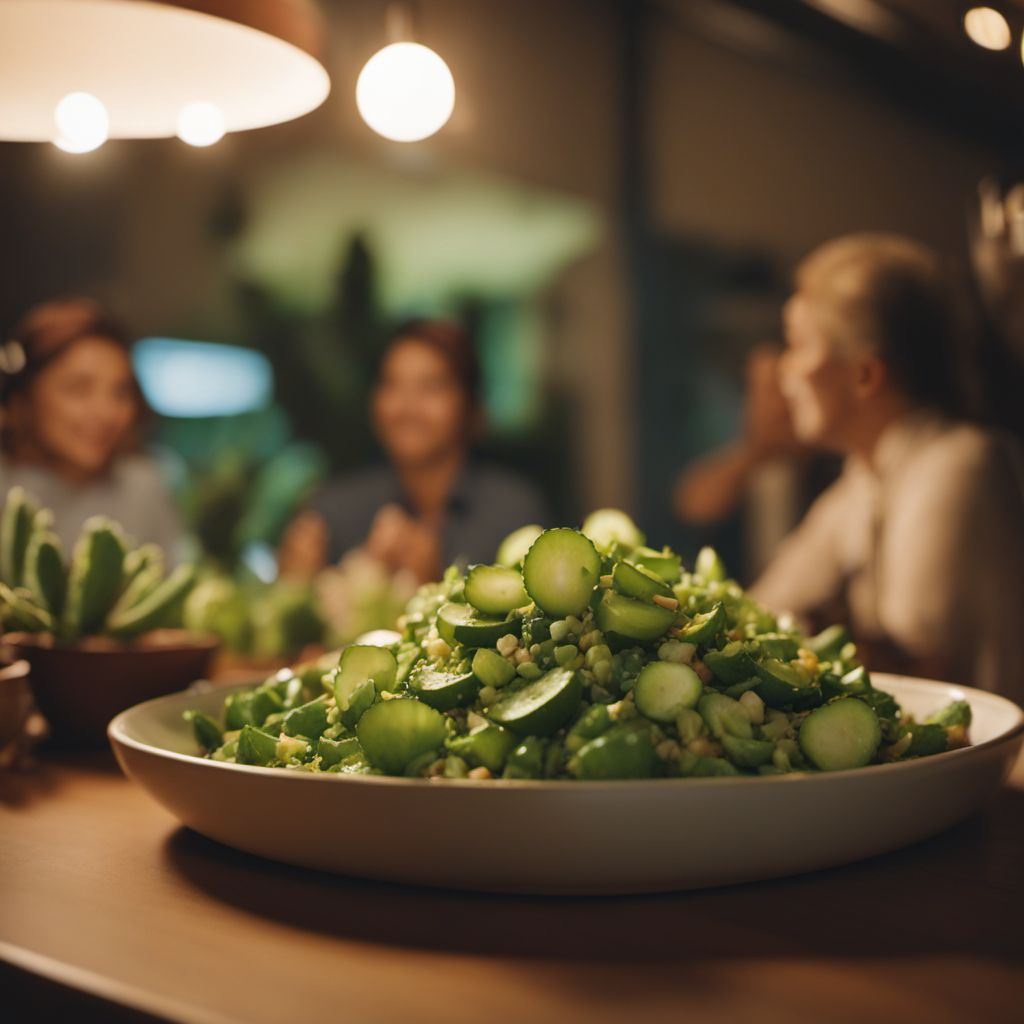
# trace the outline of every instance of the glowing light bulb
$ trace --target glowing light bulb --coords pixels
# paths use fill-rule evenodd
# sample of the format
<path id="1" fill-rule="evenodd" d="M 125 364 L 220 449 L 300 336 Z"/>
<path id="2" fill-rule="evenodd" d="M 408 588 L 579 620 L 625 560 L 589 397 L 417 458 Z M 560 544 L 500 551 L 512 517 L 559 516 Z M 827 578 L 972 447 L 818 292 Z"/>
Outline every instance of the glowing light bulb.
<path id="1" fill-rule="evenodd" d="M 425 46 L 410 42 L 400 42 L 389 45 L 370 58 L 359 75 L 356 90 L 357 107 L 363 119 L 375 132 L 393 141 L 410 142 L 422 140 L 436 133 L 449 120 L 455 104 L 455 84 L 448 66 L 440 56 Z"/>
<path id="2" fill-rule="evenodd" d="M 67 95 L 60 100 L 55 109 L 55 121 L 57 128 L 57 135 L 53 142 L 59 148 L 70 153 L 85 153 L 96 149 L 107 140 L 109 129 L 109 115 L 103 103 L 94 95 L 83 92 L 76 92 Z"/>
<path id="3" fill-rule="evenodd" d="M 180 139 L 190 145 L 198 147 L 204 147 L 212 145 L 219 141 L 225 134 L 225 118 L 219 107 L 208 101 L 197 101 L 186 104 L 181 110 L 177 119 L 177 134 Z"/>
<path id="4" fill-rule="evenodd" d="M 963 21 L 965 32 L 974 43 L 984 48 L 997 51 L 1007 49 L 1011 42 L 1011 32 L 1007 21 L 1003 14 L 991 7 L 974 7 L 965 12 Z"/>

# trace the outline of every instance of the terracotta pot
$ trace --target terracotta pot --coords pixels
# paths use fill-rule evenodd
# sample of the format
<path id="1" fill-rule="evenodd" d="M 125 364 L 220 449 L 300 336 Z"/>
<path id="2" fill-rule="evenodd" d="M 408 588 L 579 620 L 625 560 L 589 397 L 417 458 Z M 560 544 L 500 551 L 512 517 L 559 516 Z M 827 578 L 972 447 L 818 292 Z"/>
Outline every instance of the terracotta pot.
<path id="1" fill-rule="evenodd" d="M 53 637 L 45 634 L 7 633 L 2 639 L 3 645 L 30 664 L 30 682 L 38 707 L 50 724 L 53 742 L 67 746 L 104 746 L 108 721 L 119 712 L 138 703 L 181 690 L 207 674 L 220 642 L 214 636 L 178 630 L 159 630 L 146 635 L 131 644 L 121 644 L 102 638 L 88 638 L 67 647 L 55 643 Z"/>

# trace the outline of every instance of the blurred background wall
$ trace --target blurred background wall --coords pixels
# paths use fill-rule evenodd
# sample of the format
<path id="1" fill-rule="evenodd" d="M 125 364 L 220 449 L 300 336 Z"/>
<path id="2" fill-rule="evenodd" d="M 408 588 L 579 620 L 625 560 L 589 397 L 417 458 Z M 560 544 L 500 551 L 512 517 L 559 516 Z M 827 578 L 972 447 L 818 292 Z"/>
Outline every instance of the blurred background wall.
<path id="1" fill-rule="evenodd" d="M 993 77 L 958 32 L 956 3 L 790 2 L 762 4 L 725 0 L 422 0 L 420 39 L 445 56 L 458 86 L 456 113 L 440 135 L 406 146 L 378 139 L 358 118 L 352 94 L 361 65 L 385 42 L 383 4 L 374 0 L 327 0 L 333 92 L 325 105 L 299 122 L 229 137 L 207 151 L 170 141 L 111 143 L 83 157 L 36 145 L 0 144 L 0 323 L 5 331 L 28 305 L 56 294 L 86 292 L 108 300 L 139 336 L 217 342 L 258 349 L 274 370 L 273 402 L 236 415 L 162 416 L 159 434 L 185 505 L 211 531 L 270 496 L 246 535 L 271 539 L 317 476 L 364 461 L 373 444 L 363 424 L 372 353 L 388 323 L 419 312 L 457 315 L 475 326 L 481 339 L 492 427 L 485 448 L 543 481 L 560 520 L 571 520 L 602 503 L 629 507 L 657 539 L 692 542 L 672 520 L 668 497 L 674 473 L 689 459 L 730 435 L 740 419 L 743 356 L 754 343 L 779 338 L 779 310 L 794 262 L 819 242 L 848 230 L 877 229 L 909 232 L 966 266 L 969 218 L 980 178 L 1013 163 L 1015 102 L 988 110 L 1008 65 Z M 265 466 L 288 451 L 269 477 Z"/>

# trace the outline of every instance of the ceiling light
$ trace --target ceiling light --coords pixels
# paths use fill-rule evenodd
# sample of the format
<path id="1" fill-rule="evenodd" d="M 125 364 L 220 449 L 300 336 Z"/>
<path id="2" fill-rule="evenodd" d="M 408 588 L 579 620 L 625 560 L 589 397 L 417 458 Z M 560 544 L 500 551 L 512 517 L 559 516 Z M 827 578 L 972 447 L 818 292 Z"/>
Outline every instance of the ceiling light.
<path id="1" fill-rule="evenodd" d="M 56 106 L 54 116 L 57 132 L 53 140 L 55 145 L 69 153 L 84 153 L 97 149 L 107 140 L 109 131 L 109 116 L 105 106 L 96 96 L 83 92 L 74 92 L 63 97 Z"/>
<path id="2" fill-rule="evenodd" d="M 52 141 L 54 110 L 69 94 L 86 93 L 103 102 L 110 138 L 150 138 L 175 136 L 185 107 L 200 98 L 220 111 L 224 131 L 247 130 L 292 120 L 319 106 L 329 93 L 330 80 L 319 60 L 320 22 L 311 0 L 229 3 L 219 0 L 3 0 L 0 4 L 0 33 L 4 54 L 0 67 L 0 141 Z M 57 144 L 74 149 L 76 139 L 59 136 Z M 212 134 L 208 115 L 206 137 Z"/>
<path id="3" fill-rule="evenodd" d="M 451 72 L 442 58 L 431 49 L 413 42 L 398 42 L 387 46 L 369 59 L 358 78 L 356 96 L 358 109 L 365 122 L 377 133 L 391 140 L 403 142 L 419 141 L 436 133 L 450 118 L 455 102 L 455 85 Z"/>
<path id="4" fill-rule="evenodd" d="M 963 20 L 965 32 L 972 41 L 983 48 L 996 51 L 1007 49 L 1011 43 L 1011 32 L 1007 21 L 1003 14 L 991 7 L 974 7 L 965 12 Z"/>
<path id="5" fill-rule="evenodd" d="M 179 113 L 177 124 L 177 134 L 180 139 L 190 145 L 197 147 L 207 147 L 219 141 L 225 134 L 224 116 L 215 104 L 205 101 L 197 101 L 186 104 Z"/>

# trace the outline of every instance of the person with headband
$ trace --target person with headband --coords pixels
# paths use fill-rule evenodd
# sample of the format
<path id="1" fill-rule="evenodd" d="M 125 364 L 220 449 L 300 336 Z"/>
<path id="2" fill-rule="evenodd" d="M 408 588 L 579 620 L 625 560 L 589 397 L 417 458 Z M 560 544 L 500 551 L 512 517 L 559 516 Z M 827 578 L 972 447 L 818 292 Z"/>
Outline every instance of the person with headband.
<path id="1" fill-rule="evenodd" d="M 752 588 L 752 595 L 777 612 L 789 611 L 810 620 L 825 615 L 849 622 L 870 666 L 936 677 L 1024 698 L 1024 501 L 1018 444 L 957 418 L 957 316 L 951 283 L 934 252 L 908 239 L 884 234 L 863 234 L 834 239 L 811 254 L 797 270 L 796 290 L 784 309 L 786 343 L 779 379 L 799 441 L 845 455 L 842 476 L 819 498 Z"/>
<path id="2" fill-rule="evenodd" d="M 45 302 L 28 312 L 0 348 L 0 500 L 17 484 L 55 514 L 54 530 L 69 550 L 86 518 L 101 513 L 118 521 L 137 541 L 158 543 L 172 560 L 182 533 L 172 498 L 153 459 L 141 453 L 141 429 L 148 411 L 132 368 L 130 340 L 122 328 L 100 304 L 82 297 Z"/>
<path id="3" fill-rule="evenodd" d="M 528 523 L 545 523 L 544 503 L 531 483 L 509 472 L 478 462 L 471 455 L 471 447 L 483 426 L 479 365 L 471 337 L 459 327 L 446 321 L 413 320 L 394 333 L 380 359 L 372 396 L 372 425 L 389 462 L 327 485 L 287 531 L 278 557 L 282 574 L 305 578 L 359 546 L 392 571 L 407 570 L 422 582 L 438 579 L 448 563 L 492 562 L 501 539 L 514 529 Z"/>

